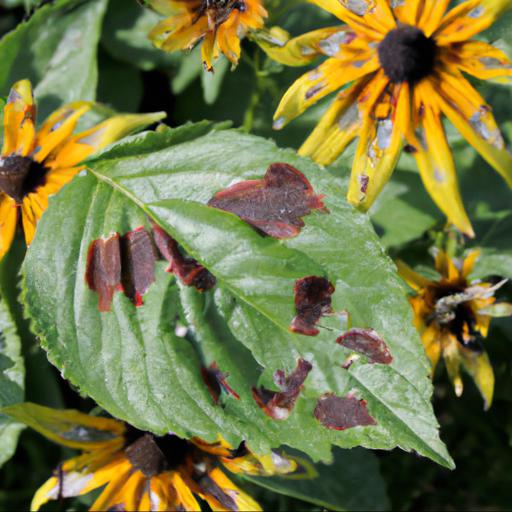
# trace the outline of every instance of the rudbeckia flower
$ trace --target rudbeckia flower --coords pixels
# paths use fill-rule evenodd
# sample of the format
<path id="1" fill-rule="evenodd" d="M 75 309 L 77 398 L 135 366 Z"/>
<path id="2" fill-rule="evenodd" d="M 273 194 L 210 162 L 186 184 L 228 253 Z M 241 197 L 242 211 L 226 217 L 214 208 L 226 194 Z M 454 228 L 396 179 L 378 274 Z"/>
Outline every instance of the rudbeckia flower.
<path id="1" fill-rule="evenodd" d="M 212 63 L 219 57 L 220 53 L 224 54 L 233 65 L 237 65 L 241 52 L 240 41 L 251 30 L 256 30 L 263 27 L 267 13 L 261 0 L 146 0 L 145 3 L 159 13 L 170 17 L 160 22 L 148 35 L 157 47 L 169 52 L 180 50 L 189 50 L 202 41 L 202 58 L 205 68 L 209 71 L 213 71 Z"/>
<path id="2" fill-rule="evenodd" d="M 461 374 L 461 367 L 473 378 L 484 400 L 486 410 L 491 406 L 494 388 L 494 373 L 487 354 L 484 349 L 482 341 L 487 337 L 491 318 L 512 315 L 512 305 L 505 303 L 495 303 L 494 292 L 503 285 L 503 281 L 494 286 L 489 283 L 470 280 L 469 276 L 479 255 L 479 251 L 473 251 L 462 261 L 450 258 L 445 252 L 439 251 L 436 256 L 435 265 L 440 277 L 437 281 L 430 280 L 415 272 L 400 260 L 397 264 L 401 276 L 415 291 L 415 295 L 409 298 L 414 312 L 414 323 L 420 333 L 424 347 L 433 367 L 433 373 L 442 355 L 457 396 L 461 396 L 463 389 Z"/>
<path id="3" fill-rule="evenodd" d="M 31 85 L 28 80 L 22 80 L 13 85 L 4 108 L 4 137 L 2 151 L 0 158 L 0 259 L 4 256 L 11 246 L 18 223 L 21 219 L 27 245 L 31 243 L 35 233 L 37 223 L 48 206 L 48 198 L 56 193 L 78 173 L 85 167 L 79 164 L 90 155 L 128 134 L 162 119 L 166 115 L 161 113 L 141 115 L 121 115 L 115 116 L 81 133 L 73 134 L 78 121 L 94 104 L 81 101 L 68 104 L 51 114 L 38 130 L 36 126 L 36 110 Z"/>
<path id="4" fill-rule="evenodd" d="M 346 25 L 321 29 L 285 42 L 275 38 L 274 44 L 264 43 L 263 48 L 271 46 L 270 56 L 288 65 L 304 65 L 318 56 L 328 56 L 326 61 L 297 80 L 286 93 L 276 111 L 274 128 L 280 129 L 315 103 L 333 91 L 339 91 L 337 97 L 300 150 L 300 154 L 310 156 L 320 164 L 330 164 L 341 154 L 352 140 L 359 136 L 347 199 L 361 209 L 368 209 L 391 176 L 403 147 L 415 157 L 424 185 L 435 202 L 457 228 L 472 237 L 473 230 L 461 200 L 454 163 L 443 124 L 443 117 L 447 118 L 479 153 L 512 185 L 512 155 L 508 150 L 488 104 L 469 82 L 465 75 L 487 80 L 511 83 L 512 63 L 503 52 L 489 44 L 471 38 L 489 27 L 510 4 L 510 0 L 468 0 L 447 11 L 450 0 L 310 0 L 343 21 Z"/>
<path id="5" fill-rule="evenodd" d="M 74 410 L 59 411 L 29 403 L 3 408 L 2 413 L 30 426 L 53 441 L 67 447 L 83 450 L 82 454 L 59 465 L 54 474 L 36 493 L 31 504 L 31 510 L 38 511 L 47 501 L 84 495 L 96 489 L 103 488 L 90 510 L 166 511 L 170 510 L 201 511 L 197 498 L 205 500 L 213 511 L 260 511 L 260 506 L 226 476 L 223 467 L 234 473 L 258 476 L 284 475 L 311 476 L 313 470 L 298 459 L 276 453 L 261 456 L 251 453 L 243 443 L 234 450 L 219 436 L 218 442 L 211 444 L 198 439 L 184 440 L 171 433 L 161 437 L 141 431 L 117 420 L 87 415 Z"/>

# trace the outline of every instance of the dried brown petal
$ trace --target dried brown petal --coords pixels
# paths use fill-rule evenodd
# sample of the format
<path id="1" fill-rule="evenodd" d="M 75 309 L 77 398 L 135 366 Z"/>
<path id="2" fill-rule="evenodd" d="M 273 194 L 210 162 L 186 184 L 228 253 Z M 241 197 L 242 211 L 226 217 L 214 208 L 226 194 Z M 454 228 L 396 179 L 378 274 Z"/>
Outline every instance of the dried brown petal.
<path id="1" fill-rule="evenodd" d="M 120 242 L 119 234 L 116 233 L 105 240 L 103 239 L 94 240 L 89 247 L 85 278 L 90 289 L 97 292 L 99 296 L 99 311 L 103 312 L 110 311 L 114 293 L 123 290 L 121 283 L 121 265 Z"/>
<path id="2" fill-rule="evenodd" d="M 170 263 L 166 271 L 171 272 L 177 276 L 184 285 L 196 287 L 200 291 L 205 291 L 214 287 L 216 283 L 215 277 L 204 267 L 199 264 L 196 260 L 189 258 L 185 258 L 181 253 L 175 240 L 171 237 L 162 229 L 158 225 L 154 224 L 153 231 L 155 243 L 163 258 Z"/>
<path id="3" fill-rule="evenodd" d="M 221 392 L 223 390 L 238 400 L 241 398 L 229 385 L 226 380 L 229 375 L 230 374 L 221 372 L 216 362 L 213 362 L 208 368 L 204 367 L 201 368 L 201 373 L 204 381 L 207 386 L 211 396 L 215 403 L 218 404 Z"/>
<path id="4" fill-rule="evenodd" d="M 283 370 L 277 370 L 274 375 L 274 382 L 281 390 L 281 392 L 272 391 L 263 387 L 257 388 L 253 387 L 253 397 L 261 409 L 270 417 L 276 420 L 283 420 L 288 418 L 303 387 L 303 384 L 312 368 L 312 364 L 303 359 L 299 359 L 296 369 L 287 377 Z"/>
<path id="5" fill-rule="evenodd" d="M 290 331 L 309 336 L 315 336 L 320 332 L 315 326 L 322 316 L 332 313 L 331 302 L 331 297 L 335 290 L 334 286 L 326 279 L 322 277 L 310 276 L 296 281 L 294 289 L 295 297 L 295 304 L 297 315 L 293 320 L 290 327 Z"/>
<path id="6" fill-rule="evenodd" d="M 372 329 L 367 329 L 353 328 L 341 336 L 335 342 L 349 349 L 362 354 L 367 357 L 370 364 L 378 363 L 383 364 L 390 364 L 393 360 L 385 341 Z"/>
<path id="7" fill-rule="evenodd" d="M 376 421 L 369 414 L 367 410 L 367 402 L 350 394 L 345 397 L 339 397 L 333 394 L 329 393 L 319 398 L 314 413 L 315 417 L 324 427 L 335 430 L 343 430 L 359 426 L 377 425 Z"/>
<path id="8" fill-rule="evenodd" d="M 291 238 L 298 235 L 304 226 L 303 217 L 310 214 L 313 209 L 328 213 L 322 201 L 323 196 L 316 195 L 310 183 L 302 173 L 290 165 L 283 163 L 273 163 L 268 169 L 263 179 L 241 182 L 217 193 L 209 202 L 209 206 L 233 213 L 263 233 L 277 239 Z"/>

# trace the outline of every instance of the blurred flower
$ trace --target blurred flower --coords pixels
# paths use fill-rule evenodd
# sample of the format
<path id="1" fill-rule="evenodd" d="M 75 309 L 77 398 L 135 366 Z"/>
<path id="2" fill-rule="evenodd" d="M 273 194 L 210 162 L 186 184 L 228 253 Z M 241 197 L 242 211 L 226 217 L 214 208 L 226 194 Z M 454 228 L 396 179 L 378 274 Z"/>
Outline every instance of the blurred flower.
<path id="1" fill-rule="evenodd" d="M 161 437 L 140 431 L 118 420 L 91 416 L 72 410 L 59 411 L 29 403 L 4 408 L 2 412 L 30 426 L 53 441 L 65 446 L 83 450 L 83 454 L 59 465 L 54 474 L 36 493 L 32 501 L 31 510 L 37 510 L 50 500 L 80 496 L 105 486 L 92 506 L 91 510 L 167 511 L 172 510 L 197 511 L 202 510 L 196 497 L 206 501 L 213 511 L 234 510 L 257 511 L 262 509 L 253 499 L 234 484 L 222 470 L 222 466 L 235 473 L 257 476 L 288 475 L 311 477 L 314 470 L 298 459 L 272 452 L 264 457 L 251 453 L 243 443 L 234 450 L 219 435 L 218 442 L 211 444 L 198 439 L 184 440 L 171 433 Z"/>
<path id="2" fill-rule="evenodd" d="M 424 184 L 432 198 L 455 226 L 469 236 L 473 236 L 473 230 L 462 203 L 453 160 L 443 124 L 444 114 L 475 149 L 512 185 L 512 158 L 488 105 L 463 75 L 468 74 L 480 79 L 511 83 L 512 63 L 502 51 L 482 41 L 469 39 L 490 26 L 510 4 L 510 0 L 468 0 L 447 11 L 450 0 L 311 0 L 337 17 L 347 25 L 320 29 L 288 41 L 279 31 L 268 31 L 266 40 L 259 43 L 271 57 L 287 65 L 305 65 L 321 55 L 329 57 L 320 66 L 299 78 L 284 95 L 276 112 L 274 127 L 280 129 L 315 103 L 333 91 L 341 91 L 299 152 L 325 165 L 332 163 L 357 136 L 359 140 L 354 159 L 348 197 L 350 202 L 365 209 L 370 207 L 392 174 L 405 142 L 405 149 L 414 155 Z"/>
<path id="3" fill-rule="evenodd" d="M 502 303 L 495 303 L 494 293 L 506 282 L 503 281 L 494 286 L 489 283 L 469 280 L 469 276 L 479 255 L 479 251 L 473 251 L 462 261 L 452 259 L 444 252 L 437 252 L 435 263 L 436 268 L 441 276 L 438 281 L 432 281 L 415 272 L 402 261 L 397 262 L 400 275 L 417 293 L 409 299 L 414 311 L 414 324 L 420 333 L 424 347 L 433 367 L 433 373 L 442 354 L 450 379 L 454 386 L 456 395 L 461 397 L 463 386 L 460 371 L 462 366 L 473 379 L 485 401 L 485 410 L 491 406 L 494 388 L 494 373 L 487 354 L 483 347 L 482 340 L 487 337 L 491 317 L 512 316 L 512 304 Z"/>
<path id="4" fill-rule="evenodd" d="M 157 47 L 170 52 L 178 50 L 189 50 L 202 41 L 202 59 L 206 70 L 213 71 L 213 61 L 217 59 L 221 53 L 225 55 L 233 65 L 237 65 L 241 53 L 240 42 L 250 30 L 262 29 L 267 12 L 264 8 L 262 0 L 145 0 L 146 4 L 158 12 L 169 17 L 156 25 L 149 35 Z"/>
<path id="5" fill-rule="evenodd" d="M 84 168 L 80 163 L 92 154 L 128 134 L 163 118 L 166 114 L 124 115 L 115 116 L 83 132 L 73 135 L 78 121 L 94 104 L 88 102 L 80 101 L 67 104 L 51 114 L 37 132 L 36 125 L 36 110 L 31 85 L 28 80 L 22 80 L 13 85 L 4 108 L 4 139 L 0 163 L 0 259 L 4 256 L 11 246 L 20 216 L 27 245 L 31 243 L 35 233 L 37 223 L 48 206 L 48 200 L 51 195 L 56 193 L 80 171 Z"/>

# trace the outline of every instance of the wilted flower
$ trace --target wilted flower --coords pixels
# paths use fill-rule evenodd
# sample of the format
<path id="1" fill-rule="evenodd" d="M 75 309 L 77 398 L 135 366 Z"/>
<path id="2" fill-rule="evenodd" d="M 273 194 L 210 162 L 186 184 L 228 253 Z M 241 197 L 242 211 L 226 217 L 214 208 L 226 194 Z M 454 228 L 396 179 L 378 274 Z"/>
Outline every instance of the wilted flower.
<path id="1" fill-rule="evenodd" d="M 104 487 L 90 510 L 166 511 L 170 510 L 201 511 L 197 497 L 206 501 L 212 510 L 247 511 L 262 510 L 258 504 L 227 477 L 222 466 L 234 473 L 258 476 L 284 475 L 311 476 L 313 470 L 298 459 L 272 452 L 264 457 L 250 453 L 244 442 L 235 450 L 219 436 L 218 442 L 211 444 L 197 439 L 185 440 L 171 433 L 161 437 L 141 431 L 117 420 L 87 415 L 73 410 L 61 411 L 27 403 L 5 408 L 2 412 L 30 426 L 50 439 L 64 446 L 83 450 L 83 454 L 59 465 L 54 474 L 36 493 L 30 509 L 37 510 L 50 500 L 79 496 Z"/>
<path id="2" fill-rule="evenodd" d="M 502 51 L 482 41 L 469 39 L 491 26 L 505 8 L 510 6 L 510 0 L 468 0 L 447 11 L 450 0 L 311 0 L 347 24 L 318 30 L 285 42 L 276 30 L 261 44 L 272 57 L 288 65 L 303 65 L 322 55 L 329 58 L 318 67 L 299 78 L 286 93 L 276 111 L 274 128 L 280 129 L 315 103 L 333 91 L 340 91 L 316 128 L 300 149 L 302 155 L 310 156 L 321 164 L 331 164 L 355 138 L 359 136 L 348 194 L 349 202 L 365 209 L 370 207 L 392 174 L 404 144 L 415 157 L 424 184 L 432 198 L 453 224 L 465 234 L 472 236 L 473 230 L 462 203 L 453 160 L 443 124 L 443 115 L 448 118 L 474 148 L 512 185 L 512 159 L 489 106 L 463 75 L 468 74 L 480 79 L 511 83 L 512 63 Z"/>
<path id="3" fill-rule="evenodd" d="M 487 337 L 491 317 L 512 316 L 512 304 L 502 303 L 495 303 L 494 292 L 503 285 L 503 281 L 494 286 L 490 283 L 470 280 L 469 276 L 480 252 L 474 250 L 462 261 L 452 259 L 444 252 L 437 252 L 435 266 L 441 276 L 438 281 L 432 281 L 415 272 L 403 262 L 397 262 L 400 274 L 409 285 L 415 290 L 416 294 L 409 299 L 414 311 L 414 322 L 421 335 L 421 339 L 434 371 L 442 355 L 450 378 L 454 386 L 457 396 L 461 396 L 463 389 L 461 374 L 461 367 L 473 378 L 484 399 L 486 410 L 491 406 L 494 388 L 494 373 L 482 341 Z"/>
<path id="4" fill-rule="evenodd" d="M 11 246 L 20 216 L 27 245 L 31 243 L 35 233 L 37 223 L 48 206 L 48 200 L 51 195 L 56 193 L 80 171 L 84 168 L 80 163 L 90 155 L 130 133 L 162 119 L 166 114 L 120 115 L 114 116 L 87 130 L 74 135 L 78 120 L 94 105 L 90 102 L 78 101 L 65 105 L 50 115 L 38 131 L 36 127 L 36 110 L 31 85 L 28 80 L 22 80 L 13 85 L 4 108 L 4 139 L 0 163 L 0 259 L 4 256 Z"/>
<path id="5" fill-rule="evenodd" d="M 150 37 L 158 47 L 166 51 L 187 50 L 192 49 L 197 43 L 202 42 L 202 58 L 205 68 L 211 72 L 213 61 L 217 59 L 221 53 L 227 57 L 233 65 L 237 65 L 241 54 L 240 41 L 249 31 L 262 28 L 267 13 L 261 0 L 145 0 L 146 4 L 158 12 L 169 17 L 158 24 L 150 33 Z"/>

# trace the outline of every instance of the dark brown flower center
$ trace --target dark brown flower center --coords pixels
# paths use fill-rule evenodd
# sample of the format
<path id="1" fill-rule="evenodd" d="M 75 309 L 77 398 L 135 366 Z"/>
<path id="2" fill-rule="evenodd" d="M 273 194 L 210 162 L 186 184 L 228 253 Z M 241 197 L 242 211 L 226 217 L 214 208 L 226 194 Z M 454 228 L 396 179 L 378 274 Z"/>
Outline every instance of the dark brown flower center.
<path id="1" fill-rule="evenodd" d="M 14 199 L 18 204 L 22 202 L 24 197 L 28 194 L 34 191 L 45 183 L 48 170 L 44 165 L 30 158 L 16 155 L 5 156 L 0 158 L 0 190 Z"/>
<path id="2" fill-rule="evenodd" d="M 434 66 L 437 51 L 437 47 L 433 39 L 426 37 L 424 33 L 419 29 L 413 26 L 407 25 L 403 25 L 396 29 L 390 31 L 378 46 L 378 57 L 386 75 L 391 81 L 396 83 L 407 82 L 413 84 L 418 82 L 433 72 Z"/>

